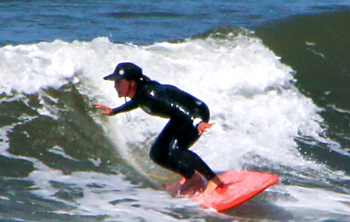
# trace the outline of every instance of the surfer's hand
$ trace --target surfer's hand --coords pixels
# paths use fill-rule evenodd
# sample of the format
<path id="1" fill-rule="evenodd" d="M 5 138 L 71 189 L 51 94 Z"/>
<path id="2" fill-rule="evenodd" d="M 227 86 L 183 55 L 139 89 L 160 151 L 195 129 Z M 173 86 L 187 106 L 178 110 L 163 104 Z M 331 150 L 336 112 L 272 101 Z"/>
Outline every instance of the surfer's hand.
<path id="1" fill-rule="evenodd" d="M 111 116 L 112 114 L 113 116 L 113 110 L 110 108 L 101 104 L 95 104 L 95 107 L 98 109 L 100 109 L 102 114 Z"/>
<path id="2" fill-rule="evenodd" d="M 200 122 L 202 123 L 198 124 L 197 128 L 199 136 L 200 135 L 202 135 L 206 130 L 207 129 L 211 128 L 214 124 L 215 123 Z"/>

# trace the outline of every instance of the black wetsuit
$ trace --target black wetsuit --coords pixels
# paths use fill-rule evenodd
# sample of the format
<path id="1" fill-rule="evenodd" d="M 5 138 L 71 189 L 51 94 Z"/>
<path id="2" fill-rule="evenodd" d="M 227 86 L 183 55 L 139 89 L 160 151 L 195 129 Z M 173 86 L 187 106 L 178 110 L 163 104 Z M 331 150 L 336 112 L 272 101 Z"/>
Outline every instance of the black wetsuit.
<path id="1" fill-rule="evenodd" d="M 135 96 L 129 101 L 123 105 L 114 109 L 112 113 L 116 114 L 132 110 L 137 108 L 141 108 L 150 115 L 158 116 L 171 119 L 169 121 L 157 138 L 150 151 L 150 156 L 153 161 L 162 166 L 178 173 L 189 179 L 194 173 L 196 169 L 199 172 L 209 180 L 214 178 L 216 175 L 198 155 L 189 150 L 190 146 L 196 142 L 200 136 L 198 135 L 197 124 L 202 121 L 209 122 L 209 109 L 205 103 L 185 92 L 171 85 L 163 85 L 154 81 L 138 82 Z"/>

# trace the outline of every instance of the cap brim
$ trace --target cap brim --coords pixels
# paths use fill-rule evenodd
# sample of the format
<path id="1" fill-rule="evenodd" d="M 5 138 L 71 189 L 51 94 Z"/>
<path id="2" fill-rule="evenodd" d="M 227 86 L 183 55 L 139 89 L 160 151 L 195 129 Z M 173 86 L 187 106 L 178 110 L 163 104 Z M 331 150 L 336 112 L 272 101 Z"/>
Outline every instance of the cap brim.
<path id="1" fill-rule="evenodd" d="M 117 75 L 113 73 L 111 74 L 110 74 L 106 76 L 102 79 L 107 80 L 113 81 L 118 80 L 122 78 L 120 75 Z"/>

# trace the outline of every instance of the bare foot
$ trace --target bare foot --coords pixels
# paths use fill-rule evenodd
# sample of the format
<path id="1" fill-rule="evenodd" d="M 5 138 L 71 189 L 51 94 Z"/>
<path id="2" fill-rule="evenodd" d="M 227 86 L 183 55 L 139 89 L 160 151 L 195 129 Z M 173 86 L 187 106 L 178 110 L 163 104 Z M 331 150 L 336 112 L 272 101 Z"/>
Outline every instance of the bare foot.
<path id="1" fill-rule="evenodd" d="M 214 191 L 218 186 L 222 184 L 222 183 L 221 179 L 217 176 L 212 179 L 208 181 L 208 184 L 205 190 L 204 191 L 205 194 L 208 194 Z"/>
<path id="2" fill-rule="evenodd" d="M 181 186 L 180 193 L 182 195 L 193 195 L 197 193 L 199 193 L 203 191 L 207 185 L 207 180 L 202 176 L 199 173 L 195 172 L 195 173 L 191 178 L 187 179 L 185 183 Z"/>

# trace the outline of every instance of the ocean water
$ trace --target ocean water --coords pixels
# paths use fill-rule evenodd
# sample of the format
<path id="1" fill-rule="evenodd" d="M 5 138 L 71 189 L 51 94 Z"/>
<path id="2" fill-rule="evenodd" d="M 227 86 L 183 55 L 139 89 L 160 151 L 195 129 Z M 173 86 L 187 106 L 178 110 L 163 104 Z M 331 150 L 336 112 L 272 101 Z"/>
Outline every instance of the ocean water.
<path id="1" fill-rule="evenodd" d="M 350 4 L 349 0 L 329 1 L 229 1 L 225 0 L 211 1 L 48 1 L 0 1 L 0 143 L 0 221 L 348 221 L 350 217 L 350 87 L 350 24 Z M 123 104 L 124 100 L 118 98 L 111 82 L 102 80 L 105 75 L 112 72 L 116 64 L 125 61 L 131 61 L 142 67 L 146 75 L 162 83 L 173 84 L 208 103 L 214 125 L 192 148 L 216 171 L 235 170 L 252 170 L 276 174 L 281 178 L 279 183 L 238 207 L 220 213 L 204 208 L 185 198 L 173 198 L 162 188 L 162 184 L 176 180 L 178 176 L 156 166 L 148 157 L 149 148 L 167 120 L 150 116 L 138 110 L 112 117 L 104 117 L 92 106 L 97 102 L 113 107 Z"/>

